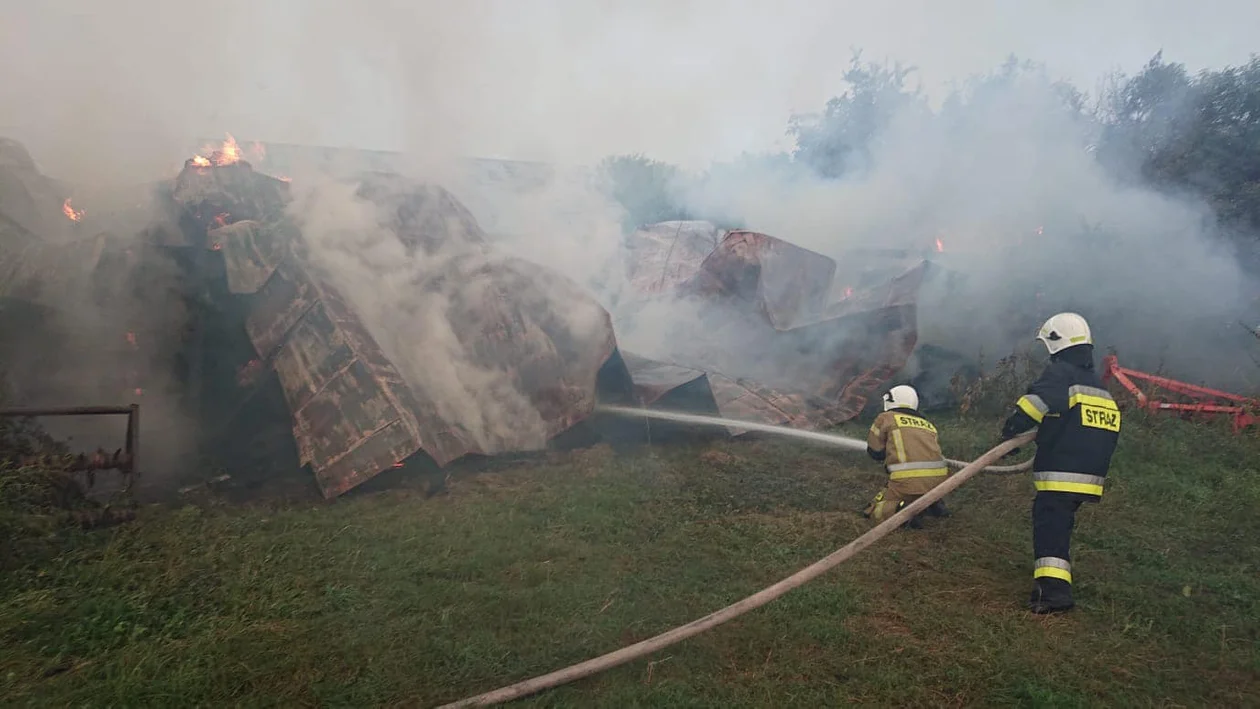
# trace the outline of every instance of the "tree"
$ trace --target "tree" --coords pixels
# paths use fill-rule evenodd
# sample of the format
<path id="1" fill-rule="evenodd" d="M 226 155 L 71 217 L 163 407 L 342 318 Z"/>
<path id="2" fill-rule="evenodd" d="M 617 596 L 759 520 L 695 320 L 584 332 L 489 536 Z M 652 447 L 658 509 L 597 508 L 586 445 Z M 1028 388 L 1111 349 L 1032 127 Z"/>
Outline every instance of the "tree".
<path id="1" fill-rule="evenodd" d="M 1184 130 L 1184 117 L 1193 110 L 1195 86 L 1182 65 L 1163 62 L 1161 51 L 1152 58 L 1137 76 L 1113 75 L 1101 99 L 1098 116 L 1103 126 L 1098 154 L 1110 167 L 1129 179 L 1148 180 L 1156 176 L 1150 170 L 1152 163 L 1160 160 L 1170 146 L 1179 141 L 1178 133 Z"/>
<path id="2" fill-rule="evenodd" d="M 796 115 L 791 118 L 788 134 L 794 137 L 797 145 L 793 157 L 824 177 L 834 178 L 867 168 L 880 134 L 900 112 L 908 110 L 926 110 L 926 101 L 918 89 L 911 91 L 906 88 L 906 79 L 915 69 L 897 63 L 892 66 L 861 62 L 861 52 L 856 50 L 843 77 L 849 88 L 846 92 L 828 101 L 821 115 Z"/>
<path id="3" fill-rule="evenodd" d="M 670 164 L 650 159 L 640 154 L 608 156 L 599 165 L 597 171 L 598 178 L 605 192 L 625 209 L 622 228 L 627 234 L 641 226 L 658 222 L 690 218 L 685 209 L 674 196 L 677 192 L 682 175 L 678 167 Z"/>
<path id="4" fill-rule="evenodd" d="M 1249 235 L 1251 240 L 1260 235 L 1260 57 L 1254 57 L 1244 66 L 1204 72 L 1192 78 L 1182 65 L 1164 62 L 1160 52 L 1134 77 L 1117 77 L 1106 92 L 1099 115 L 1105 125 L 1099 150 L 1102 160 L 1122 174 L 1163 189 L 1199 195 L 1208 202 L 1223 225 Z M 1123 168 L 1127 163 L 1136 166 L 1130 171 Z"/>
<path id="5" fill-rule="evenodd" d="M 962 89 L 952 91 L 945 101 L 940 114 L 947 116 L 970 106 L 991 106 L 994 102 L 1008 97 L 1014 90 L 1025 87 L 1036 89 L 1039 95 L 1043 93 L 1054 100 L 1056 110 L 1060 110 L 1072 117 L 1081 117 L 1085 115 L 1086 96 L 1074 86 L 1064 81 L 1054 81 L 1049 78 L 1043 65 L 1009 55 L 997 71 L 972 77 L 966 81 Z"/>

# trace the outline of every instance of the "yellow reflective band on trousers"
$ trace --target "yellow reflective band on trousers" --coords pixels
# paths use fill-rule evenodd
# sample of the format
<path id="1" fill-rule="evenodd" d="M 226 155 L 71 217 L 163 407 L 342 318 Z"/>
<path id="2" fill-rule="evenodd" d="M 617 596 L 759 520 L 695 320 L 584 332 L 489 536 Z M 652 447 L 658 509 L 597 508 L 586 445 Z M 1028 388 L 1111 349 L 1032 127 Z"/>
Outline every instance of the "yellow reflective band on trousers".
<path id="1" fill-rule="evenodd" d="M 1045 577 L 1059 579 L 1071 583 L 1072 581 L 1071 570 L 1071 564 L 1066 560 L 1056 557 L 1043 557 L 1037 559 L 1035 563 L 1034 574 L 1034 578 L 1041 578 Z"/>
<path id="2" fill-rule="evenodd" d="M 949 472 L 948 467 L 940 467 L 936 468 L 924 468 L 904 470 L 890 470 L 889 480 L 898 480 L 916 478 L 941 477 L 948 476 Z"/>
<path id="3" fill-rule="evenodd" d="M 1024 395 L 1019 398 L 1016 403 L 1018 408 L 1031 418 L 1035 422 L 1039 424 L 1043 421 L 1045 415 L 1049 409 L 1045 402 L 1038 395 Z"/>
<path id="4" fill-rule="evenodd" d="M 1036 490 L 1041 491 L 1075 493 L 1091 495 L 1100 497 L 1103 495 L 1105 478 L 1093 475 L 1073 473 L 1040 471 L 1033 474 L 1034 485 Z"/>

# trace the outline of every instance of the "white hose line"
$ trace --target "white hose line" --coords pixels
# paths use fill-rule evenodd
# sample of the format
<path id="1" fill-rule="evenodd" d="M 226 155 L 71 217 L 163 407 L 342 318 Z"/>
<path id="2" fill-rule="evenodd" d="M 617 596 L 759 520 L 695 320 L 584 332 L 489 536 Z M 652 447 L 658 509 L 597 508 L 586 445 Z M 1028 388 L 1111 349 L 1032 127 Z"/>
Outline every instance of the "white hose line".
<path id="1" fill-rule="evenodd" d="M 596 674 L 655 652 L 717 626 L 768 603 L 823 574 L 871 545 L 955 489 L 1015 448 L 1030 443 L 1035 436 L 1036 429 L 1001 443 L 892 516 L 833 553 L 771 586 L 740 601 L 692 622 L 604 655 L 547 674 L 445 705 L 438 709 L 493 705 L 526 696 Z"/>
<path id="2" fill-rule="evenodd" d="M 624 416 L 652 418 L 688 424 L 727 428 L 736 427 L 750 431 L 766 432 L 788 437 L 813 441 L 856 451 L 865 452 L 867 446 L 865 441 L 845 436 L 790 427 L 697 414 L 692 414 L 613 405 L 600 405 L 598 411 Z M 1022 463 L 1011 465 L 986 467 L 985 472 L 996 474 L 1009 474 L 1023 472 L 1031 469 L 1032 459 Z M 956 469 L 961 469 L 968 465 L 967 461 L 945 459 L 948 465 Z"/>

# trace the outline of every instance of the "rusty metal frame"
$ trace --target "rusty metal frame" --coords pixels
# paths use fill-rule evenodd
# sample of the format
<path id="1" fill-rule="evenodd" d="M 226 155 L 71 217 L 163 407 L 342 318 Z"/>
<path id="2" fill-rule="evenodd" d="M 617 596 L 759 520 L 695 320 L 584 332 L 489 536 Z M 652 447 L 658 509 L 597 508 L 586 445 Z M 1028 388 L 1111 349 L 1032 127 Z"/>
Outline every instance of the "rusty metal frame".
<path id="1" fill-rule="evenodd" d="M 110 455 L 101 450 L 91 455 L 79 454 L 69 461 L 67 466 L 69 470 L 89 472 L 89 477 L 96 470 L 116 469 L 126 475 L 127 481 L 124 492 L 129 491 L 138 472 L 139 424 L 139 404 L 126 406 L 35 407 L 0 409 L 0 417 L 17 418 L 118 415 L 127 415 L 126 439 L 122 450 Z"/>

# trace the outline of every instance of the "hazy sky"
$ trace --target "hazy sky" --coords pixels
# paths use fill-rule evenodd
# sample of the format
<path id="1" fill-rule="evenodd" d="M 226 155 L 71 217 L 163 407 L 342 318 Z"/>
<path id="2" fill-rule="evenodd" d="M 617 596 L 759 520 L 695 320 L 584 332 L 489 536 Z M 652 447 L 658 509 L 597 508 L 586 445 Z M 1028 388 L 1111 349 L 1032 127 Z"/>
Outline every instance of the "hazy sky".
<path id="1" fill-rule="evenodd" d="M 1114 69 L 1135 70 L 1158 50 L 1194 69 L 1242 63 L 1259 47 L 1260 3 L 1249 0 L 996 2 L 983 0 L 854 2 L 718 0 L 502 0 L 324 2 L 319 0 L 99 1 L 0 0 L 0 134 L 24 140 L 47 170 L 81 172 L 104 160 L 146 170 L 172 157 L 191 138 L 230 131 L 239 138 L 576 162 L 632 150 L 691 165 L 781 143 L 790 113 L 816 110 L 837 91 L 852 48 L 861 46 L 869 59 L 891 58 L 918 66 L 924 87 L 937 96 L 949 82 L 996 67 L 1009 53 L 1046 63 L 1051 73 L 1092 91 L 1101 75 Z"/>

